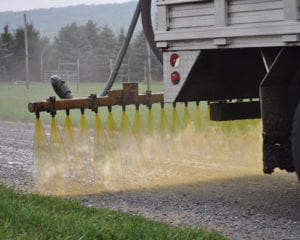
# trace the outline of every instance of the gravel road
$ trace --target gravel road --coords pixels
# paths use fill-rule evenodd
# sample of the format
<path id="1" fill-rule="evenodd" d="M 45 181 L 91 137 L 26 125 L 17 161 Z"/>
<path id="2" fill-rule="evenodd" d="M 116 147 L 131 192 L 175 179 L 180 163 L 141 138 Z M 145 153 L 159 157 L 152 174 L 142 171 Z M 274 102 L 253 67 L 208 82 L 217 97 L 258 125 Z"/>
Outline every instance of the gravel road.
<path id="1" fill-rule="evenodd" d="M 186 225 L 199 226 L 220 231 L 231 239 L 264 239 L 293 240 L 300 239 L 300 186 L 294 174 L 281 173 L 270 176 L 256 176 L 214 181 L 188 185 L 179 185 L 165 188 L 102 194 L 76 197 L 85 205 L 103 208 L 117 209 L 126 212 L 143 215 L 149 218 L 167 222 L 177 225 Z M 32 187 L 31 177 L 32 173 L 32 151 L 34 124 L 29 124 L 0 121 L 0 182 L 21 191 L 30 192 Z"/>

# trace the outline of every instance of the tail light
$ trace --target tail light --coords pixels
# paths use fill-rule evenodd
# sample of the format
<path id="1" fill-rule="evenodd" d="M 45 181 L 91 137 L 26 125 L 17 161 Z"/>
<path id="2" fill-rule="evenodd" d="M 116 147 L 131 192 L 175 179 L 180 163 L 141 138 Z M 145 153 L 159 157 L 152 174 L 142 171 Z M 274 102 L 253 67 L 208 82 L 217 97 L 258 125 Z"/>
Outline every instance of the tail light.
<path id="1" fill-rule="evenodd" d="M 172 73 L 171 76 L 171 82 L 175 85 L 179 83 L 180 81 L 180 74 L 176 71 Z"/>
<path id="2" fill-rule="evenodd" d="M 179 54 L 175 53 L 173 53 L 170 57 L 170 65 L 173 67 L 177 68 L 179 66 L 180 62 L 180 58 Z"/>

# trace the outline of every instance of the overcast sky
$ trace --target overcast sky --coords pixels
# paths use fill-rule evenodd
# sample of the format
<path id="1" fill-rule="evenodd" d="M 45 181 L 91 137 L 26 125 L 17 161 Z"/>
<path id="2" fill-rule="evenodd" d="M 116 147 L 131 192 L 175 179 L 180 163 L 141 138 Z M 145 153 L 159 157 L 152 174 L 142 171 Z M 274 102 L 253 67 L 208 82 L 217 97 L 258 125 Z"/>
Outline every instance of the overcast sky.
<path id="1" fill-rule="evenodd" d="M 89 5 L 87 4 L 92 4 L 113 3 L 118 3 L 127 2 L 131 0 L 0 0 L 0 12 L 7 11 L 20 11 L 34 9 L 41 8 L 60 7 L 77 5 L 84 4 Z"/>

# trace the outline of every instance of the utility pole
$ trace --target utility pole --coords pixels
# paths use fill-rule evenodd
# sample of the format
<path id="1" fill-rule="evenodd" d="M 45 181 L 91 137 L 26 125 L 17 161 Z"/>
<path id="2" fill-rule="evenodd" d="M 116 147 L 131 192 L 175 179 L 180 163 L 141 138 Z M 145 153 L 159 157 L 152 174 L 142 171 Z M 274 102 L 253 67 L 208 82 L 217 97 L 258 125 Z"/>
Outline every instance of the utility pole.
<path id="1" fill-rule="evenodd" d="M 147 48 L 147 91 L 151 91 L 152 73 L 151 75 L 152 68 L 151 57 L 151 51 L 150 46 L 148 42 L 146 42 Z"/>
<path id="2" fill-rule="evenodd" d="M 114 66 L 113 61 L 113 59 L 111 59 L 109 60 L 110 68 L 110 74 L 112 74 Z"/>
<path id="3" fill-rule="evenodd" d="M 130 59 L 129 61 L 130 57 L 128 52 L 127 61 L 127 82 L 130 82 L 131 78 L 131 73 L 130 70 L 131 72 L 130 65 Z"/>
<path id="4" fill-rule="evenodd" d="M 79 90 L 80 76 L 80 61 L 78 56 L 77 58 L 77 78 L 78 76 L 77 81 L 77 86 L 76 84 L 77 90 Z"/>
<path id="5" fill-rule="evenodd" d="M 40 70 L 41 78 L 40 76 L 41 82 L 44 82 L 44 53 L 42 49 L 40 56 Z"/>
<path id="6" fill-rule="evenodd" d="M 26 76 L 26 88 L 29 89 L 29 62 L 28 45 L 28 41 L 27 24 L 26 15 L 24 12 L 24 30 L 25 46 L 25 60 Z"/>

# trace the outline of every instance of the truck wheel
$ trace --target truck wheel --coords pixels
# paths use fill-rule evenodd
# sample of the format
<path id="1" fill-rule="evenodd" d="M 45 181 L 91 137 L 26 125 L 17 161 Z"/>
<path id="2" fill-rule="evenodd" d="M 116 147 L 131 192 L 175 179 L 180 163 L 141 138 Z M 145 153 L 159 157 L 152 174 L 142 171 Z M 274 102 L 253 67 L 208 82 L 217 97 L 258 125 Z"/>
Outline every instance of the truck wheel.
<path id="1" fill-rule="evenodd" d="M 300 101 L 299 101 L 296 109 L 293 121 L 292 138 L 292 146 L 293 158 L 295 170 L 298 176 L 299 182 L 300 180 Z"/>

